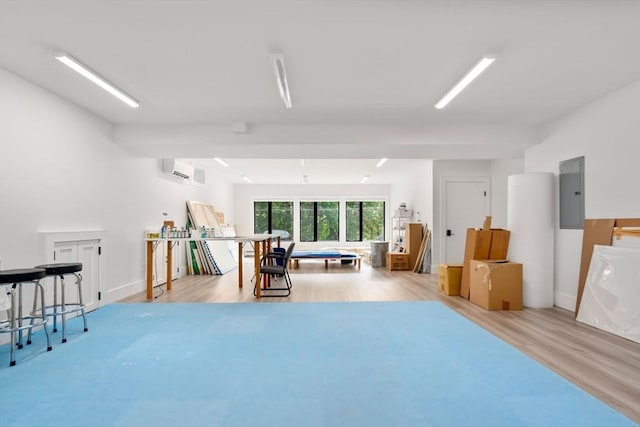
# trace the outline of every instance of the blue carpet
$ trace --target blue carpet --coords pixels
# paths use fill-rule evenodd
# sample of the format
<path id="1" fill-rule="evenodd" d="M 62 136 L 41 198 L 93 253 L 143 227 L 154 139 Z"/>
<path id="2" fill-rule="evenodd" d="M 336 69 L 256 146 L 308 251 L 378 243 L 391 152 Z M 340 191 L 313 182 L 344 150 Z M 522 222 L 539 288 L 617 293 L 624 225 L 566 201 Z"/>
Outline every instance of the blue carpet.
<path id="1" fill-rule="evenodd" d="M 8 367 L 8 345 L 0 346 L 0 426 L 158 426 L 457 426 L 631 426 L 635 423 L 438 302 L 370 303 L 208 304 L 111 304 L 89 314 L 89 333 L 81 333 L 80 318 L 69 321 L 69 342 L 63 345 L 55 333 L 53 352 L 44 352 L 44 332 L 37 332 L 34 344 L 17 352 L 17 367 Z"/>

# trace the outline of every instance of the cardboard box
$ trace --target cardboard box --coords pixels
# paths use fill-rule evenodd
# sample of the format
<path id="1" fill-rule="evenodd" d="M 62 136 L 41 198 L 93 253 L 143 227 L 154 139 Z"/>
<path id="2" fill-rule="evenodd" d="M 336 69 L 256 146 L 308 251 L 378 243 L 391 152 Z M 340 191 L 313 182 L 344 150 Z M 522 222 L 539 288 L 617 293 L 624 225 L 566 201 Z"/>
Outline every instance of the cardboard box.
<path id="1" fill-rule="evenodd" d="M 439 264 L 438 271 L 438 288 L 440 292 L 450 296 L 460 294 L 460 288 L 462 272 L 462 264 Z"/>
<path id="2" fill-rule="evenodd" d="M 470 291 L 470 275 L 470 260 L 507 260 L 508 248 L 510 236 L 510 231 L 503 229 L 477 229 L 469 228 L 467 232 L 463 265 L 460 294 L 464 298 L 469 299 Z"/>
<path id="3" fill-rule="evenodd" d="M 470 260 L 470 301 L 488 310 L 521 310 L 523 306 L 522 299 L 523 290 L 522 287 L 522 264 L 508 261 Z"/>
<path id="4" fill-rule="evenodd" d="M 389 271 L 398 270 L 409 270 L 409 253 L 389 252 L 388 251 L 386 261 L 386 266 Z"/>
<path id="5" fill-rule="evenodd" d="M 577 317 L 592 256 L 594 245 L 598 245 L 611 246 L 615 227 L 640 227 L 640 219 L 636 218 L 624 218 L 622 219 L 585 219 L 583 229 L 582 252 L 575 311 L 573 316 Z"/>
<path id="6" fill-rule="evenodd" d="M 423 227 L 421 223 L 410 223 L 405 225 L 405 232 L 403 244 L 404 250 L 409 256 L 409 267 L 412 268 L 415 264 L 419 254 L 423 236 Z"/>

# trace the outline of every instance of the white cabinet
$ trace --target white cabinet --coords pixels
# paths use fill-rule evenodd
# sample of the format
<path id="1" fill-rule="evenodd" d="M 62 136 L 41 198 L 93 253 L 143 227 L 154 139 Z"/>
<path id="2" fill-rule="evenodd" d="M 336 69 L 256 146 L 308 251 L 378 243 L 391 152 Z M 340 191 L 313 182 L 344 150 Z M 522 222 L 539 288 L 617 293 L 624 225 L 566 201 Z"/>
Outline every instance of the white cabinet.
<path id="1" fill-rule="evenodd" d="M 105 272 L 103 249 L 105 241 L 105 233 L 101 231 L 95 232 L 67 232 L 41 233 L 41 242 L 43 249 L 43 264 L 53 263 L 82 262 L 83 268 L 81 272 L 82 278 L 82 285 L 83 301 L 88 312 L 101 306 L 101 288 L 102 278 Z M 65 277 L 65 280 L 76 280 L 72 277 Z M 51 277 L 44 280 L 53 280 Z M 52 297 L 47 294 L 47 299 Z M 47 290 L 51 287 L 45 286 Z"/>

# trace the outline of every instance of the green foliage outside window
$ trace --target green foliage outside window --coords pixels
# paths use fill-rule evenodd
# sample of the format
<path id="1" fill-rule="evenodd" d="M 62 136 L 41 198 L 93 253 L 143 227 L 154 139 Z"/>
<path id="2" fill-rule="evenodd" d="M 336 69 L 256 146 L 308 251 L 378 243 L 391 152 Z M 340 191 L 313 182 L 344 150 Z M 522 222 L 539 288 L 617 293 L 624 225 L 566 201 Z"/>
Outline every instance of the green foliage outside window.
<path id="1" fill-rule="evenodd" d="M 384 219 L 385 205 L 383 201 L 348 201 L 346 204 L 346 241 L 359 241 L 384 240 Z"/>
<path id="2" fill-rule="evenodd" d="M 300 240 L 304 242 L 314 241 L 315 217 L 314 210 L 315 202 L 300 202 Z"/>
<path id="3" fill-rule="evenodd" d="M 281 240 L 292 240 L 293 234 L 293 202 L 288 201 L 282 202 L 254 202 L 254 233 L 268 233 L 280 235 Z"/>
<path id="4" fill-rule="evenodd" d="M 317 241 L 339 241 L 339 202 L 335 201 L 311 202 L 300 202 L 300 241 L 306 242 Z M 346 241 L 357 241 L 384 240 L 384 225 L 385 205 L 384 201 L 347 201 L 346 206 Z M 254 203 L 254 233 L 268 233 L 279 234 L 283 240 L 293 240 L 293 227 L 294 205 L 292 201 L 260 201 Z"/>
<path id="5" fill-rule="evenodd" d="M 339 202 L 328 201 L 330 202 L 300 202 L 300 241 L 339 241 Z"/>
<path id="6" fill-rule="evenodd" d="M 264 231 L 269 229 L 269 202 L 254 202 L 254 233 L 259 234 L 264 233 Z"/>

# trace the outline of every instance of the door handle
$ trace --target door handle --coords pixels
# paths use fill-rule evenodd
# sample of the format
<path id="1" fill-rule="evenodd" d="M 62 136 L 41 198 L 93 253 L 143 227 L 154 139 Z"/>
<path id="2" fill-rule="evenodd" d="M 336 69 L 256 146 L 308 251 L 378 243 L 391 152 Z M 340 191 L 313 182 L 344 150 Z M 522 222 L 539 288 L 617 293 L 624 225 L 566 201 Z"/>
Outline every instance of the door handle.
<path id="1" fill-rule="evenodd" d="M 448 229 L 446 231 L 446 236 L 452 236 L 456 234 L 452 233 L 452 230 Z"/>

